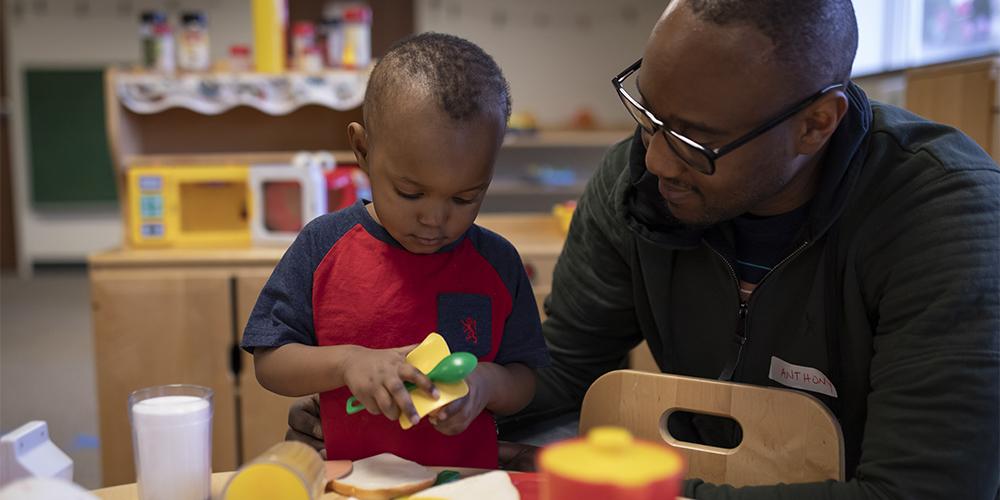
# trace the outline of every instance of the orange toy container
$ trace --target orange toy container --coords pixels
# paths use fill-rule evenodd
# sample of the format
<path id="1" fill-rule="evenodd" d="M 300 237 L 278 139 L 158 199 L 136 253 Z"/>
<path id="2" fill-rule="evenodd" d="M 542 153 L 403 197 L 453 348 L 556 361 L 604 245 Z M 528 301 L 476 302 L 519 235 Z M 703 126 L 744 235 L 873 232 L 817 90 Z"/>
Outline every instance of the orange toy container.
<path id="1" fill-rule="evenodd" d="M 679 494 L 685 470 L 684 458 L 675 450 L 665 445 L 635 440 L 627 430 L 614 427 L 598 427 L 591 430 L 586 437 L 558 443 L 545 448 L 541 453 L 538 460 L 539 469 L 543 475 L 541 494 L 542 500 L 648 500 L 673 499 Z"/>

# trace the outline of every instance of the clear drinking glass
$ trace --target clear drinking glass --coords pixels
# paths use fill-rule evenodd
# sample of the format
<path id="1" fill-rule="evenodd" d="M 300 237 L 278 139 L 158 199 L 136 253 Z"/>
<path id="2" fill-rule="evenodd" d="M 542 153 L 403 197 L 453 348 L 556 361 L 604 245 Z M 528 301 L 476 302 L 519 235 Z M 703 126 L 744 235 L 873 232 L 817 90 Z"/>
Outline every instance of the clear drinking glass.
<path id="1" fill-rule="evenodd" d="M 178 384 L 151 387 L 134 391 L 129 397 L 129 415 L 131 423 L 136 475 L 140 500 L 209 500 L 211 495 L 211 432 L 213 409 L 213 391 L 206 387 Z"/>

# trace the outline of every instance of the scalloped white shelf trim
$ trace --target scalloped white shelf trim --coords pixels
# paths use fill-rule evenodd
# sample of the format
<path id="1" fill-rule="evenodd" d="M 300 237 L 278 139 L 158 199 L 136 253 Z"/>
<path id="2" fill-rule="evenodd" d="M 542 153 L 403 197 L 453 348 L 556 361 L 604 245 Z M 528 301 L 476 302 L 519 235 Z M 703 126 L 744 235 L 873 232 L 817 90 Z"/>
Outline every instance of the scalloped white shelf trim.
<path id="1" fill-rule="evenodd" d="M 152 73 L 121 73 L 115 80 L 116 92 L 122 105 L 135 113 L 146 114 L 158 113 L 170 108 L 184 108 L 206 115 L 216 115 L 239 106 L 249 106 L 271 115 L 285 115 L 305 105 L 318 105 L 341 111 L 357 108 L 363 102 L 369 71 L 332 70 L 324 73 L 288 73 L 275 75 L 258 73 L 215 73 L 168 76 Z"/>

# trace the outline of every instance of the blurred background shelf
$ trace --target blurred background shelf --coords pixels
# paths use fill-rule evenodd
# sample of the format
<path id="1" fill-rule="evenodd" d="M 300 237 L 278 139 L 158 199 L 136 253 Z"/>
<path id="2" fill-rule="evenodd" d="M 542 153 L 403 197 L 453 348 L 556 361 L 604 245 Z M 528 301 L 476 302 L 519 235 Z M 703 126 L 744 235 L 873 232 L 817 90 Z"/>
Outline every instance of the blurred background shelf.
<path id="1" fill-rule="evenodd" d="M 289 164 L 297 151 L 275 151 L 273 152 L 236 152 L 188 154 L 184 153 L 151 155 L 144 154 L 128 155 L 124 157 L 124 165 L 160 166 L 165 165 L 220 165 L 277 164 Z M 349 150 L 330 151 L 338 163 L 355 163 L 356 159 L 353 152 Z"/>
<path id="2" fill-rule="evenodd" d="M 548 186 L 527 182 L 508 181 L 500 180 L 494 180 L 488 191 L 489 195 L 500 196 L 533 196 L 544 195 L 561 196 L 569 198 L 575 198 L 582 194 L 586 184 L 584 183 L 579 183 L 567 186 Z"/>
<path id="3" fill-rule="evenodd" d="M 606 148 L 632 135 L 632 130 L 620 130 L 541 130 L 534 132 L 512 132 L 508 134 L 503 143 L 503 148 L 558 148 L 583 147 Z"/>

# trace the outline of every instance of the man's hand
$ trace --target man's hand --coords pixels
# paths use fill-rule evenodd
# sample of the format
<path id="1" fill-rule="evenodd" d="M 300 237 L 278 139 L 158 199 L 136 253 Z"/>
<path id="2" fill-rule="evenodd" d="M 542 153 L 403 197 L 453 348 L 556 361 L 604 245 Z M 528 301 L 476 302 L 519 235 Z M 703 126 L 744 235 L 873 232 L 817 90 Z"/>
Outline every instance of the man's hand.
<path id="1" fill-rule="evenodd" d="M 289 428 L 284 439 L 290 441 L 300 441 L 316 449 L 326 459 L 326 453 L 320 417 L 320 407 L 318 394 L 297 399 L 291 406 L 289 410 L 288 421 Z"/>
<path id="2" fill-rule="evenodd" d="M 404 381 L 410 382 L 434 397 L 438 397 L 438 392 L 428 377 L 406 361 L 406 355 L 417 346 L 411 345 L 404 347 L 389 349 L 370 349 L 357 346 L 343 365 L 343 380 L 354 397 L 363 404 L 368 412 L 374 415 L 381 414 L 392 420 L 397 420 L 402 412 L 406 413 L 414 426 L 421 420 L 414 406 L 409 392 L 404 385 Z"/>
<path id="3" fill-rule="evenodd" d="M 527 444 L 502 441 L 498 441 L 498 462 L 500 470 L 530 472 L 536 471 L 536 465 L 537 455 L 540 449 L 539 447 Z"/>

